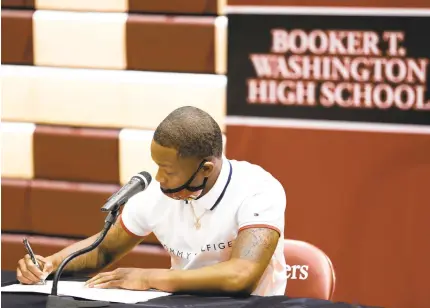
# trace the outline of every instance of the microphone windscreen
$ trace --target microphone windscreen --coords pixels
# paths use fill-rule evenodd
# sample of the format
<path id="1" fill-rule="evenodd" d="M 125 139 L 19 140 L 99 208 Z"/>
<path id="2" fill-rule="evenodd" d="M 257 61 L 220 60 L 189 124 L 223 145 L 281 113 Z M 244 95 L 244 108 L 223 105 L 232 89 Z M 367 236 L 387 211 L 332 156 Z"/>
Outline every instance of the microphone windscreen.
<path id="1" fill-rule="evenodd" d="M 150 173 L 146 171 L 143 171 L 139 173 L 140 175 L 144 177 L 147 181 L 148 186 L 149 186 L 152 180 L 152 177 Z"/>

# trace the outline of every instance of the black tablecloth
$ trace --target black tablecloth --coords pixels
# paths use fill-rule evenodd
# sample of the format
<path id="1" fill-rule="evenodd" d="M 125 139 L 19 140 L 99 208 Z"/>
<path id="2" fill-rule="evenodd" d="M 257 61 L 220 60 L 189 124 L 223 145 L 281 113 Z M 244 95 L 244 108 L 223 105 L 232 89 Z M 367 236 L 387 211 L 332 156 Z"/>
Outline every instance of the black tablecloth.
<path id="1" fill-rule="evenodd" d="M 217 296 L 202 296 L 182 295 L 176 294 L 168 296 L 153 299 L 143 303 L 131 304 L 111 303 L 109 307 L 116 308 L 130 308 L 134 307 L 157 308 L 249 308 L 267 308 L 271 307 L 276 308 L 373 308 L 369 306 L 354 305 L 343 303 L 334 303 L 329 301 L 301 298 L 291 298 L 284 296 L 262 297 L 256 296 L 252 296 L 245 298 L 221 297 Z M 25 293 L 13 293 L 5 292 L 1 294 L 1 306 L 5 308 L 21 308 L 25 307 L 40 308 L 46 308 L 47 298 L 47 294 Z M 1 280 L 2 286 L 18 283 L 15 276 L 15 272 L 1 271 Z M 84 281 L 85 278 L 67 276 L 63 276 L 61 280 L 78 281 Z"/>

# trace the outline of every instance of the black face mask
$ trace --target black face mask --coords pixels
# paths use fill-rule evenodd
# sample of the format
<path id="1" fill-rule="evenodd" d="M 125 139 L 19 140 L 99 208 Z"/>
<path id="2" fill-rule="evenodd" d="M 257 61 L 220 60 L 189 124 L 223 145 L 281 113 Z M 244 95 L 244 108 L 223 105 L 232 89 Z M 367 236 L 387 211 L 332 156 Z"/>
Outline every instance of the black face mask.
<path id="1" fill-rule="evenodd" d="M 208 178 L 209 177 L 205 177 L 203 183 L 199 186 L 194 186 L 196 187 L 189 186 L 192 181 L 193 181 L 197 174 L 207 161 L 204 159 L 200 164 L 198 168 L 191 177 L 186 183 L 176 188 L 170 189 L 164 189 L 160 187 L 161 191 L 165 194 L 170 194 L 177 193 L 185 189 L 186 189 L 191 192 L 195 192 L 204 189 L 206 185 Z"/>

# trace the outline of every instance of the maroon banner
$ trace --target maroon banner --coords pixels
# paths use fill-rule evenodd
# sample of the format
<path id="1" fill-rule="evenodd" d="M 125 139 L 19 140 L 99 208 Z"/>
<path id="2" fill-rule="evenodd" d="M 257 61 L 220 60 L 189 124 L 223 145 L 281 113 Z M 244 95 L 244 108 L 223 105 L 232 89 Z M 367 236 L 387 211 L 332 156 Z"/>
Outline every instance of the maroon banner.
<path id="1" fill-rule="evenodd" d="M 305 6 L 314 7 L 318 6 L 333 7 L 374 7 L 379 8 L 383 7 L 388 8 L 430 8 L 430 2 L 426 0 L 356 0 L 352 1 L 336 0 L 314 0 L 310 1 L 296 0 L 228 0 L 228 5 L 239 5 L 246 6 L 250 5 L 259 6 Z"/>
<path id="2" fill-rule="evenodd" d="M 430 205 L 428 194 L 430 179 L 430 98 L 429 94 L 430 50 L 428 35 L 430 10 L 414 10 L 415 15 L 403 16 L 401 10 L 375 10 L 312 8 L 277 8 L 231 7 L 229 18 L 227 113 L 227 157 L 259 164 L 280 180 L 286 190 L 287 200 L 285 238 L 306 241 L 322 249 L 332 260 L 337 277 L 334 300 L 393 308 L 426 308 L 430 300 L 428 287 L 430 248 L 428 244 Z M 233 1 L 242 4 L 257 4 L 250 1 Z"/>

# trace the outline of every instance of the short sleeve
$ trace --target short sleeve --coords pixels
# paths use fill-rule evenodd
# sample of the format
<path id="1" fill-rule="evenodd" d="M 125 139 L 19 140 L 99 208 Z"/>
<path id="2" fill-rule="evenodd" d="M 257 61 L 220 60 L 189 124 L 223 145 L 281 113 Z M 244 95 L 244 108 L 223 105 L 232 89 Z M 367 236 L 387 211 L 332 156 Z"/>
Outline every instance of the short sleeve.
<path id="1" fill-rule="evenodd" d="M 269 181 L 271 182 L 258 189 L 258 191 L 246 198 L 239 208 L 237 216 L 239 231 L 249 228 L 269 228 L 277 231 L 281 236 L 283 233 L 285 222 L 286 198 L 285 190 L 278 181 Z"/>
<path id="2" fill-rule="evenodd" d="M 129 200 L 125 205 L 121 214 L 120 219 L 121 224 L 125 231 L 130 234 L 134 236 L 142 237 L 147 235 L 152 232 L 148 219 L 150 219 L 149 212 L 150 214 L 150 209 L 155 201 L 151 193 L 151 186 L 147 190 L 136 195 L 129 199 Z"/>

